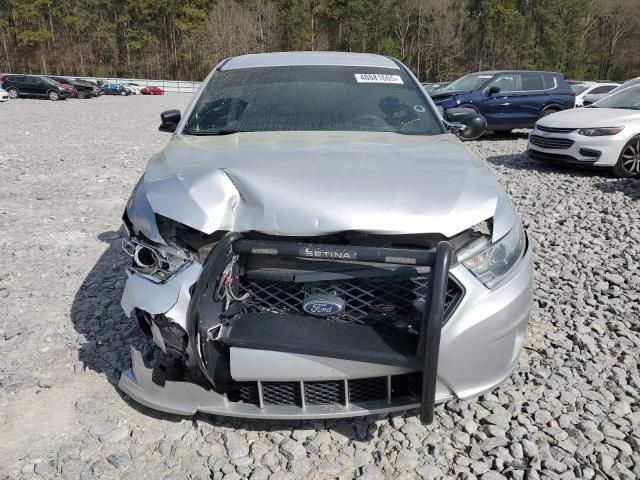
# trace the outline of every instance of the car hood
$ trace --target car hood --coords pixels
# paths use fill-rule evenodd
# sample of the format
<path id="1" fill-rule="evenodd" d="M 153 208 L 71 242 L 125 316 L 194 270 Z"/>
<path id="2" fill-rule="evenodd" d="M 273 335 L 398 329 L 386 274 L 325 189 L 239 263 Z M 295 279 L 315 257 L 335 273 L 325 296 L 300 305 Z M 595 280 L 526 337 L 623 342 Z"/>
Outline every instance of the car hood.
<path id="1" fill-rule="evenodd" d="M 154 212 L 209 234 L 215 231 L 258 231 L 270 235 L 311 236 L 350 230 L 382 234 L 437 233 L 451 236 L 492 217 L 498 209 L 504 213 L 500 225 L 494 225 L 494 236 L 506 233 L 515 220 L 515 213 L 494 178 L 479 160 L 453 135 L 413 136 L 392 133 L 350 132 L 257 132 L 217 136 L 175 136 L 165 149 L 151 160 L 139 185 Z"/>
<path id="2" fill-rule="evenodd" d="M 560 128 L 586 128 L 623 126 L 626 122 L 640 120 L 640 111 L 634 110 L 603 108 L 586 107 L 584 108 L 572 109 L 563 111 L 546 116 L 537 121 L 537 124 L 545 127 Z"/>

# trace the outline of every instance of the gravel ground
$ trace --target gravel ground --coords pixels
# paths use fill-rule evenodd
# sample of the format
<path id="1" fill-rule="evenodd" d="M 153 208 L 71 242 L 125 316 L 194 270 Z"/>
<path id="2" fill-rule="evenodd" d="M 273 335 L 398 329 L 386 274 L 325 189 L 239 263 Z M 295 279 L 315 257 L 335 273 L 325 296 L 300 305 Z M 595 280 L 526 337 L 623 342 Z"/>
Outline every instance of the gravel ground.
<path id="1" fill-rule="evenodd" d="M 162 415 L 136 405 L 114 388 L 120 371 L 129 365 L 129 346 L 147 344 L 119 307 L 126 260 L 119 249 L 121 210 L 147 159 L 169 139 L 157 130 L 159 112 L 170 107 L 184 108 L 190 97 L 176 94 L 162 97 L 116 97 L 58 102 L 20 99 L 0 105 L 0 247 L 5 256 L 0 283 L 0 478 L 194 478 L 201 479 L 378 478 L 462 478 L 469 479 L 640 478 L 640 375 L 638 369 L 640 346 L 640 182 L 538 165 L 522 155 L 526 145 L 525 133 L 487 139 L 467 144 L 484 159 L 508 191 L 535 243 L 536 289 L 534 311 L 518 370 L 499 389 L 475 401 L 451 402 L 437 408 L 435 423 L 424 428 L 413 411 L 400 415 L 298 423 L 252 422 L 197 415 L 191 419 Z"/>

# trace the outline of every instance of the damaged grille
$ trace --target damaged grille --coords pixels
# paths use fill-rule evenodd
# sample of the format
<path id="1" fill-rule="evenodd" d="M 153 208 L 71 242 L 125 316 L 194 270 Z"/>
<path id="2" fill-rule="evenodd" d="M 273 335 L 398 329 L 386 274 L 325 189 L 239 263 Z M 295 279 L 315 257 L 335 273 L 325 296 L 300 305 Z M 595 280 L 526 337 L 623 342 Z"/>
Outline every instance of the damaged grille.
<path id="1" fill-rule="evenodd" d="M 429 274 L 421 274 L 414 276 L 393 276 L 358 278 L 323 281 L 297 282 L 241 276 L 239 290 L 240 294 L 251 293 L 244 310 L 249 313 L 270 313 L 300 315 L 306 315 L 301 306 L 308 296 L 318 294 L 334 296 L 345 301 L 345 310 L 334 319 L 358 324 L 393 327 L 406 330 L 426 307 L 430 279 Z M 462 288 L 450 278 L 447 288 L 444 311 L 446 320 L 451 316 L 462 296 Z"/>
<path id="2" fill-rule="evenodd" d="M 350 404 L 359 405 L 374 401 L 389 401 L 401 398 L 408 398 L 418 401 L 421 389 L 421 373 L 415 373 L 395 375 L 388 377 L 373 377 L 359 379 L 320 381 L 286 382 L 238 382 L 239 389 L 238 394 L 240 401 L 262 407 L 272 405 L 288 406 L 321 405 L 346 406 Z M 259 392 L 262 388 L 264 403 L 260 404 Z"/>

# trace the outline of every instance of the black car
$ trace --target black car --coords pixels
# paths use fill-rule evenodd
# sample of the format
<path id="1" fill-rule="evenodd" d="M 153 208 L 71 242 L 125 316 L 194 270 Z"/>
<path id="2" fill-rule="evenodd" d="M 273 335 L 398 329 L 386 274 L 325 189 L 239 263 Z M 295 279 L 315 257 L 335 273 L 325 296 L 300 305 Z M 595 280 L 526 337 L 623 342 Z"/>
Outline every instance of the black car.
<path id="1" fill-rule="evenodd" d="M 74 87 L 61 84 L 45 76 L 25 75 L 15 75 L 12 74 L 0 76 L 0 87 L 6 90 L 12 99 L 23 97 L 35 97 L 48 98 L 51 100 L 63 100 L 73 95 L 75 90 Z"/>
<path id="2" fill-rule="evenodd" d="M 94 90 L 94 86 L 89 82 L 83 80 L 70 78 L 66 77 L 52 76 L 47 77 L 61 84 L 65 84 L 73 86 L 77 91 L 77 97 L 80 99 L 88 99 L 92 97 L 97 96 L 97 92 Z"/>

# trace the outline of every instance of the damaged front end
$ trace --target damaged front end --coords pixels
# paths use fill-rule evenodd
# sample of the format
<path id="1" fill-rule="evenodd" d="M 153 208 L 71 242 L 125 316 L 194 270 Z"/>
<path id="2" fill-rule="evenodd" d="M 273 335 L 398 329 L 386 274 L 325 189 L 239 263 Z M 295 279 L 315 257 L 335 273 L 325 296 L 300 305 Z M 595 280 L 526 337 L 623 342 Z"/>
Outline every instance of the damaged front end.
<path id="1" fill-rule="evenodd" d="M 201 412 L 233 416 L 271 418 L 317 418 L 349 416 L 420 407 L 422 421 L 431 422 L 434 403 L 452 396 L 437 380 L 440 331 L 464 295 L 463 288 L 448 275 L 453 245 L 441 237 L 412 235 L 391 237 L 353 233 L 314 238 L 291 238 L 229 232 L 207 237 L 159 216 L 164 244 L 148 241 L 125 214 L 125 223 L 132 236 L 122 245 L 133 260 L 121 305 L 126 312 L 137 317 L 143 330 L 151 335 L 159 348 L 178 357 L 184 366 L 179 376 L 160 367 L 146 368 L 139 352 L 132 351 L 132 369 L 122 374 L 119 387 L 136 401 L 159 410 L 182 414 Z M 394 246 L 394 242 L 414 243 L 414 248 Z"/>

